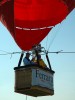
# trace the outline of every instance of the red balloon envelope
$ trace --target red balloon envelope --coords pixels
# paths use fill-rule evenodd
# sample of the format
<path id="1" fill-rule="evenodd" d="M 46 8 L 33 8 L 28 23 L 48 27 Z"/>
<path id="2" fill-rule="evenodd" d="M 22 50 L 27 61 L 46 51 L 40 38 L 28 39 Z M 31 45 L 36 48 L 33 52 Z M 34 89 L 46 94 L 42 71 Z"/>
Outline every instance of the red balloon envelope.
<path id="1" fill-rule="evenodd" d="M 1 20 L 1 4 L 0 4 L 0 20 Z M 0 2 L 1 3 L 1 2 Z"/>
<path id="2" fill-rule="evenodd" d="M 5 25 L 10 32 L 13 37 L 18 45 L 22 50 L 29 50 L 36 44 L 37 44 L 42 41 L 49 32 L 52 29 L 47 27 L 52 26 L 53 26 L 61 22 L 67 15 L 69 13 L 68 8 L 69 7 L 67 3 L 66 2 L 65 4 L 66 0 L 64 0 L 64 3 L 63 0 L 3 0 L 1 0 L 6 2 L 4 4 L 3 2 L 0 6 L 1 10 L 0 11 L 2 12 L 0 12 L 2 19 L 1 17 L 1 22 Z"/>
<path id="3" fill-rule="evenodd" d="M 1 19 L 1 10 L 0 12 L 0 21 Z"/>

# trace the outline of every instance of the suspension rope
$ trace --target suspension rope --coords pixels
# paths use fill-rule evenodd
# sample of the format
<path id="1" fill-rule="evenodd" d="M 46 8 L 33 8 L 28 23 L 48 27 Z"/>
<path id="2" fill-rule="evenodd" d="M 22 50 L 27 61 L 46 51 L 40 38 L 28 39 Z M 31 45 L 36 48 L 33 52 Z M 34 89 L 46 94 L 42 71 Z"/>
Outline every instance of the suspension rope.
<path id="1" fill-rule="evenodd" d="M 26 96 L 26 100 L 27 100 L 27 94 Z"/>
<path id="2" fill-rule="evenodd" d="M 57 35 L 57 32 L 58 34 L 60 27 L 61 29 L 61 25 L 60 24 L 56 32 L 56 33 L 51 41 L 47 50 L 49 51 L 50 48 L 53 42 Z"/>
<path id="3" fill-rule="evenodd" d="M 49 33 L 48 33 L 46 41 L 46 49 L 47 47 L 48 39 Z"/>
<path id="4" fill-rule="evenodd" d="M 23 52 L 9 52 L 2 50 L 0 50 L 1 52 L 5 52 L 4 53 L 0 53 L 0 55 L 8 55 L 11 54 L 9 55 L 15 54 L 19 54 Z"/>
<path id="5" fill-rule="evenodd" d="M 75 53 L 75 51 L 65 51 L 62 50 L 53 52 L 45 51 L 48 53 L 55 53 L 57 54 L 62 53 L 66 53 L 64 54 L 69 53 L 73 53 L 71 54 Z M 21 54 L 23 52 L 8 52 L 6 53 L 0 53 L 0 55 L 10 55 L 17 54 Z M 25 53 L 27 52 L 22 51 Z M 42 52 L 46 53 L 43 51 L 42 51 Z M 43 55 L 45 54 L 40 54 Z M 1 49 L 0 51 L 2 51 Z M 5 50 L 4 52 L 6 52 Z"/>
<path id="6" fill-rule="evenodd" d="M 5 52 L 7 55 L 9 52 L 2 50 L 0 50 L 1 52 Z"/>
<path id="7" fill-rule="evenodd" d="M 72 52 L 67 51 L 65 52 L 62 50 L 55 52 L 47 52 L 50 53 L 57 53 L 55 54 L 64 53 L 62 54 L 66 53 L 65 54 L 69 53 L 70 54 L 74 54 L 75 52 L 72 51 Z"/>
<path id="8" fill-rule="evenodd" d="M 15 54 L 20 54 L 22 52 L 10 52 L 12 53 L 8 53 L 0 54 L 1 55 L 7 55 L 12 54 L 10 55 Z"/>
<path id="9" fill-rule="evenodd" d="M 63 25 L 64 21 L 65 23 L 65 18 L 62 23 L 59 23 L 59 27 L 57 28 L 56 33 L 53 38 L 47 50 L 49 51 L 50 48 L 54 40 L 58 34 L 60 30 Z"/>

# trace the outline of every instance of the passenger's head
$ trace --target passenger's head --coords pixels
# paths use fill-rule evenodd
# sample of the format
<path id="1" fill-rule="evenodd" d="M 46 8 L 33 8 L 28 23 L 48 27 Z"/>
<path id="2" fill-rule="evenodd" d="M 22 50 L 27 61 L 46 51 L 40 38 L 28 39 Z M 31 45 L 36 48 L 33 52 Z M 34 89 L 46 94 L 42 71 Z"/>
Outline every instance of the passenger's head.
<path id="1" fill-rule="evenodd" d="M 30 53 L 28 51 L 26 54 L 26 57 L 30 58 L 28 57 L 30 57 Z"/>

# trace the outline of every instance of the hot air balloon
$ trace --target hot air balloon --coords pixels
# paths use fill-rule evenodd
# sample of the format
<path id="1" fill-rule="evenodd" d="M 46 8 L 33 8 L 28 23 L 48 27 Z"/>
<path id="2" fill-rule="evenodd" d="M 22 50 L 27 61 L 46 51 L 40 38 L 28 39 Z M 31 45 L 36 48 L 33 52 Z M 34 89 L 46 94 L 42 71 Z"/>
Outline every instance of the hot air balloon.
<path id="1" fill-rule="evenodd" d="M 3 24 L 9 31 L 17 44 L 21 49 L 25 51 L 33 49 L 32 48 L 32 47 L 38 44 L 46 37 L 49 32 L 53 27 L 54 26 L 59 23 L 62 22 L 75 6 L 75 0 L 0 0 L 0 20 Z M 34 96 L 38 96 L 53 95 L 54 93 L 53 82 L 53 78 L 54 72 L 50 67 L 50 70 L 46 70 L 36 67 L 32 66 L 34 67 L 27 66 L 27 68 L 23 66 L 19 67 L 15 67 L 15 92 L 29 95 Z M 23 54 L 22 53 L 18 66 L 19 66 L 21 62 Z M 49 64 L 50 65 L 48 56 L 46 53 L 47 60 Z"/>
<path id="2" fill-rule="evenodd" d="M 1 0 L 0 3 L 0 17 L 1 21 L 7 28 L 10 32 L 14 39 L 18 45 L 22 50 L 29 50 L 36 44 L 37 44 L 44 39 L 47 34 L 48 34 L 52 27 L 50 26 L 54 26 L 59 23 L 64 19 L 66 18 L 66 17 L 75 6 L 75 0 L 51 0 L 53 1 L 49 0 L 40 0 L 42 1 L 38 0 Z M 31 34 L 31 38 L 30 36 Z"/>
<path id="3" fill-rule="evenodd" d="M 22 50 L 30 50 L 32 47 L 33 46 L 43 40 L 43 39 L 49 32 L 51 28 L 49 28 L 47 27 L 53 26 L 59 23 L 65 18 L 68 13 L 68 8 L 66 4 L 61 0 L 60 1 L 58 0 L 40 0 L 42 1 L 38 0 L 14 0 L 16 1 L 12 0 L 2 0 L 2 4 L 0 4 L 1 11 L 1 15 L 2 19 L 1 21 L 7 28 L 10 32 L 14 39 L 18 45 Z M 29 36 L 31 35 L 32 37 Z"/>

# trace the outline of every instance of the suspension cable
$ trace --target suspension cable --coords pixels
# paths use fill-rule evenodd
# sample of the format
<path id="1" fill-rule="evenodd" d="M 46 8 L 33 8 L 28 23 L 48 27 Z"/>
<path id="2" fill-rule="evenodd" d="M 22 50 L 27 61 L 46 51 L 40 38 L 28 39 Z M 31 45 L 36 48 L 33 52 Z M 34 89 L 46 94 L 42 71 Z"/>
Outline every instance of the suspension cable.
<path id="1" fill-rule="evenodd" d="M 27 100 L 27 94 L 26 96 L 26 100 Z"/>
<path id="2" fill-rule="evenodd" d="M 75 51 L 67 51 L 59 50 L 61 51 L 56 51 L 52 52 L 48 51 L 41 51 L 45 53 L 47 52 L 48 53 L 57 53 L 55 54 L 64 53 L 62 54 L 66 53 L 64 54 L 69 53 L 73 53 L 71 54 L 75 53 Z M 17 54 L 21 54 L 23 52 L 9 52 L 1 50 L 0 51 L 7 52 L 5 53 L 0 53 L 0 55 L 10 55 Z M 25 53 L 27 52 L 22 51 Z M 42 53 L 41 55 L 43 55 Z"/>
<path id="3" fill-rule="evenodd" d="M 73 53 L 74 55 L 75 52 L 73 51 L 70 52 L 70 51 L 63 52 L 65 51 L 61 50 L 60 51 L 54 52 L 47 52 L 50 53 L 56 53 L 57 54 L 61 53 L 65 54 L 63 53 L 68 54 L 66 53 L 72 54 Z"/>
<path id="4" fill-rule="evenodd" d="M 48 52 L 53 42 L 60 30 L 63 25 L 64 21 L 65 23 L 65 18 L 62 23 L 59 23 L 59 25 L 55 33 L 56 33 L 53 38 L 48 48 Z"/>
<path id="5" fill-rule="evenodd" d="M 46 41 L 46 49 L 47 47 L 48 39 L 49 33 L 48 33 Z"/>

